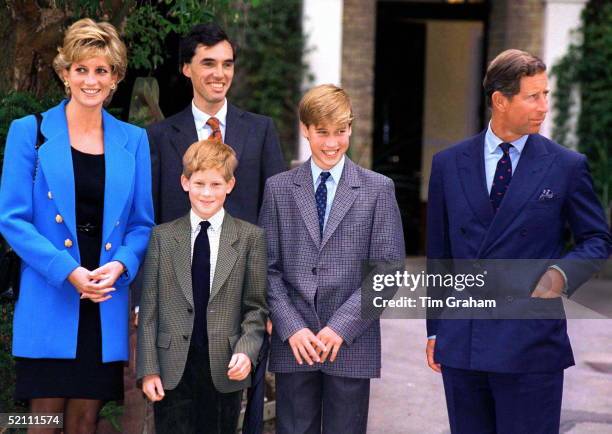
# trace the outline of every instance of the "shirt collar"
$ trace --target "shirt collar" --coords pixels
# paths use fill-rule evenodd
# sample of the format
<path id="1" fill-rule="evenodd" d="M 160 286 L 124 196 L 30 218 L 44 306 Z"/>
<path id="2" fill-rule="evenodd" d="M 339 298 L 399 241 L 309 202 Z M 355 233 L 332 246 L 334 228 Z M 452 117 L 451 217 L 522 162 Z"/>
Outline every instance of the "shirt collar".
<path id="1" fill-rule="evenodd" d="M 338 184 L 343 171 L 343 169 L 345 162 L 345 156 L 343 155 L 338 163 L 329 170 L 326 171 L 330 173 L 330 178 L 337 184 Z M 312 175 L 314 184 L 318 181 L 320 175 L 324 170 L 318 167 L 311 157 L 310 162 Z"/>
<path id="2" fill-rule="evenodd" d="M 494 154 L 500 144 L 505 142 L 503 140 L 496 136 L 491 127 L 491 123 L 490 121 L 485 135 L 485 143 L 486 149 L 489 154 Z M 513 141 L 510 142 L 513 146 L 518 152 L 520 154 L 524 148 L 526 142 L 529 136 L 528 135 L 524 135 Z"/>
<path id="3" fill-rule="evenodd" d="M 222 225 L 224 218 L 225 213 L 224 208 L 222 208 L 210 218 L 208 220 L 211 224 L 210 228 L 214 231 L 218 231 Z M 199 225 L 204 219 L 200 218 L 191 208 L 190 213 L 190 217 L 191 229 L 192 233 L 199 231 Z"/>
<path id="4" fill-rule="evenodd" d="M 201 129 L 205 126 L 208 119 L 213 116 L 206 113 L 201 110 L 196 106 L 194 101 L 192 99 L 192 112 L 197 129 Z M 221 126 L 225 127 L 226 123 L 227 111 L 227 100 L 225 97 L 224 103 L 220 110 L 214 115 L 219 121 Z"/>

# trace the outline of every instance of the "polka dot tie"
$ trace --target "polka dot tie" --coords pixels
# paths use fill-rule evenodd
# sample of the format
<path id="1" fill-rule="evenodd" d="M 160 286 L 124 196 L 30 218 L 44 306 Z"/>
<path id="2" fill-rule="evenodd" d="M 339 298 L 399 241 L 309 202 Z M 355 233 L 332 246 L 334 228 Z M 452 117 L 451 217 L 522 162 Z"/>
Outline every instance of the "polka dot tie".
<path id="1" fill-rule="evenodd" d="M 509 186 L 512 176 L 512 164 L 509 152 L 511 145 L 510 143 L 501 143 L 500 146 L 503 152 L 502 156 L 498 161 L 490 193 L 490 201 L 495 213 L 498 210 Z"/>
<path id="2" fill-rule="evenodd" d="M 210 140 L 216 140 L 220 142 L 222 142 L 222 136 L 220 127 L 220 123 L 218 119 L 214 117 L 210 117 L 207 121 L 206 124 L 210 126 L 212 132 L 208 138 Z"/>
<path id="3" fill-rule="evenodd" d="M 321 238 L 322 238 L 324 225 L 324 221 L 326 209 L 327 195 L 326 181 L 330 176 L 330 172 L 322 172 L 320 175 L 320 181 L 319 185 L 316 190 L 315 195 L 318 218 Z"/>

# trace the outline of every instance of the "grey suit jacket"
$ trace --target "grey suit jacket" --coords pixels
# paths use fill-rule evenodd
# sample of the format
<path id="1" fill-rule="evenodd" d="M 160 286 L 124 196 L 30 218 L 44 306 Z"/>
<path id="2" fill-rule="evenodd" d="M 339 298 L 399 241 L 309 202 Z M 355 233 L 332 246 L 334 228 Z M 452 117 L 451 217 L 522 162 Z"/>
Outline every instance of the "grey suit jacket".
<path id="1" fill-rule="evenodd" d="M 268 300 L 273 327 L 269 370 L 276 372 L 288 372 L 320 370 L 328 374 L 356 378 L 371 378 L 380 376 L 380 329 L 378 320 L 365 320 L 361 318 L 361 285 L 363 277 L 362 267 L 365 261 L 404 262 L 405 256 L 402 225 L 393 183 L 389 178 L 358 166 L 347 158 L 322 239 L 320 239 L 312 176 L 309 161 L 294 169 L 272 177 L 267 181 L 259 224 L 265 229 L 268 246 Z M 335 362 L 313 365 L 297 365 L 287 339 L 304 326 L 316 333 L 328 325 L 345 340 Z"/>
<path id="2" fill-rule="evenodd" d="M 233 353 L 246 353 L 255 367 L 263 338 L 266 318 L 268 312 L 265 298 L 266 290 L 266 247 L 263 231 L 254 225 L 232 217 L 226 212 L 222 226 L 218 256 L 207 312 L 207 324 L 211 372 L 214 385 L 220 392 L 227 393 L 250 387 L 250 376 L 241 382 L 229 380 L 227 374 L 229 362 Z M 191 271 L 190 219 L 188 214 L 176 220 L 157 226 L 153 230 L 144 265 L 143 293 L 140 308 L 137 351 L 137 376 L 139 380 L 146 375 L 159 374 L 165 390 L 175 389 L 184 371 L 193 328 L 194 313 Z"/>

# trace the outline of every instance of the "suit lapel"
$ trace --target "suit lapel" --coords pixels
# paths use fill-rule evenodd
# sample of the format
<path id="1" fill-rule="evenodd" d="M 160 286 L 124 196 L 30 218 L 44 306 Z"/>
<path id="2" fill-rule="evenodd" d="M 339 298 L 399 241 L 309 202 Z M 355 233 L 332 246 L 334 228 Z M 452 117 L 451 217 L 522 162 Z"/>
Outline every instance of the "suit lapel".
<path id="1" fill-rule="evenodd" d="M 244 112 L 233 105 L 228 103 L 226 122 L 225 142 L 233 148 L 239 161 L 240 159 L 249 130 L 249 125 L 244 120 L 243 116 Z"/>
<path id="2" fill-rule="evenodd" d="M 486 179 L 484 164 L 484 143 L 485 133 L 483 132 L 475 137 L 465 150 L 457 154 L 457 163 L 460 181 L 462 185 L 465 196 L 472 210 L 482 224 L 488 228 L 491 224 L 494 214 L 490 203 Z"/>
<path id="3" fill-rule="evenodd" d="M 189 213 L 176 221 L 173 225 L 173 236 L 175 240 L 175 250 L 172 259 L 176 277 L 180 287 L 185 297 L 193 308 L 193 296 L 191 266 L 191 227 Z"/>
<path id="4" fill-rule="evenodd" d="M 510 226 L 518 213 L 522 210 L 526 203 L 540 185 L 550 166 L 554 158 L 554 154 L 548 152 L 538 135 L 530 135 L 526 143 L 506 194 L 497 213 L 496 213 L 489 231 L 481 248 L 482 254 L 486 255 L 500 235 L 504 231 Z"/>
<path id="5" fill-rule="evenodd" d="M 74 240 L 76 240 L 75 189 L 72 156 L 65 111 L 66 99 L 57 106 L 44 113 L 41 125 L 41 132 L 46 139 L 38 151 L 39 164 L 53 198 L 55 204 Z"/>
<path id="6" fill-rule="evenodd" d="M 103 111 L 104 146 L 105 158 L 105 181 L 104 204 L 103 233 L 103 240 L 107 240 L 115 227 L 115 223 L 119 218 L 126 205 L 131 189 L 127 188 L 131 182 L 141 182 L 141 180 L 134 179 L 135 165 L 134 156 L 125 148 L 127 141 L 127 136 L 122 125 L 115 119 L 105 111 Z"/>
<path id="7" fill-rule="evenodd" d="M 231 273 L 238 257 L 238 253 L 233 245 L 238 241 L 238 237 L 237 230 L 234 219 L 226 211 L 222 225 L 220 237 L 219 248 L 212 286 L 209 300 L 212 300 L 219 291 Z"/>
<path id="8" fill-rule="evenodd" d="M 181 159 L 190 145 L 198 141 L 197 133 L 193 116 L 192 107 L 190 103 L 188 106 L 175 117 L 172 126 L 172 130 L 170 133 L 169 139 Z"/>
<path id="9" fill-rule="evenodd" d="M 334 198 L 326 225 L 324 230 L 323 237 L 320 248 L 322 249 L 336 230 L 358 196 L 358 189 L 361 185 L 356 166 L 348 157 L 345 160 L 344 169 L 338 184 Z"/>
<path id="10" fill-rule="evenodd" d="M 315 201 L 315 194 L 313 185 L 312 174 L 310 167 L 310 158 L 298 168 L 293 180 L 294 184 L 292 192 L 296 205 L 307 229 L 316 247 L 320 245 L 320 234 Z"/>

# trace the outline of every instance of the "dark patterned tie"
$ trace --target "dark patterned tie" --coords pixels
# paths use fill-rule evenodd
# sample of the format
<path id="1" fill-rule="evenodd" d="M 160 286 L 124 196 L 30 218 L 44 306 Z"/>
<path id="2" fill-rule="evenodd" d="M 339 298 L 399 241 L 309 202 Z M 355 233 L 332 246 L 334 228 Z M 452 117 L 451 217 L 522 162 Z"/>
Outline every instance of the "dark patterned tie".
<path id="1" fill-rule="evenodd" d="M 509 151 L 513 144 L 507 143 L 501 143 L 500 146 L 503 152 L 502 156 L 498 161 L 490 193 L 490 201 L 494 211 L 497 212 L 508 188 L 512 177 L 512 163 Z"/>
<path id="2" fill-rule="evenodd" d="M 319 185 L 316 190 L 315 195 L 318 217 L 321 238 L 322 238 L 326 208 L 327 198 L 327 194 L 326 181 L 330 176 L 330 172 L 322 172 L 320 175 L 320 181 Z"/>
<path id="3" fill-rule="evenodd" d="M 212 131 L 208 138 L 210 140 L 215 140 L 221 142 L 223 141 L 220 127 L 220 123 L 218 119 L 214 117 L 210 117 L 206 123 L 208 125 L 209 125 Z"/>
<path id="4" fill-rule="evenodd" d="M 203 220 L 200 224 L 200 230 L 195 240 L 194 244 L 192 262 L 192 286 L 195 316 L 193 329 L 192 344 L 200 348 L 206 348 L 207 344 L 207 320 L 206 315 L 209 298 L 210 288 L 210 248 L 207 230 L 211 223 Z"/>

